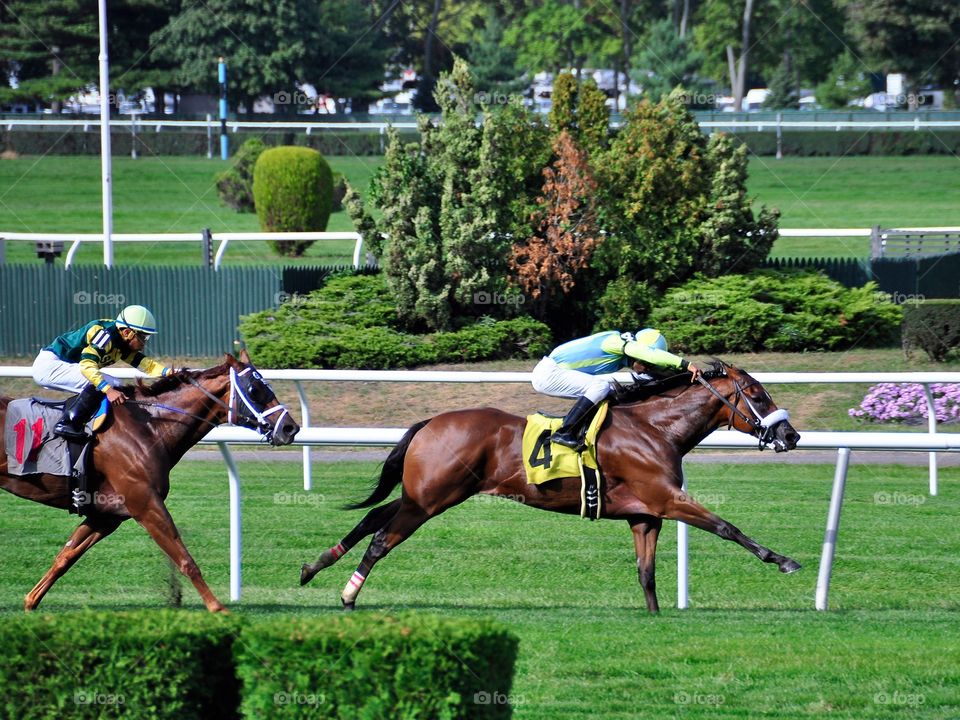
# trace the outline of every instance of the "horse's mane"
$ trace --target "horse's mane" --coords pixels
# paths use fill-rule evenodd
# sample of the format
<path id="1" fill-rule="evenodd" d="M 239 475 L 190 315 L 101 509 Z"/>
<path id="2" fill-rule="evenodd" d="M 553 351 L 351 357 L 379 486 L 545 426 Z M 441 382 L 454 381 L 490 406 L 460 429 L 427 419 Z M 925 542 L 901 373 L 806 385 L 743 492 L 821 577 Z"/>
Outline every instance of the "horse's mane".
<path id="1" fill-rule="evenodd" d="M 226 363 L 217 366 L 200 370 L 181 369 L 171 374 L 161 378 L 149 384 L 144 383 L 142 378 L 137 378 L 135 385 L 127 385 L 120 389 L 126 394 L 130 395 L 137 393 L 142 396 L 149 397 L 155 397 L 179 388 L 191 378 L 196 380 L 222 376 L 226 371 Z"/>
<path id="2" fill-rule="evenodd" d="M 635 374 L 633 382 L 625 384 L 617 382 L 613 383 L 614 389 L 609 398 L 611 405 L 631 403 L 655 396 L 664 395 L 679 388 L 682 390 L 690 387 L 690 374 L 687 370 L 669 375 L 656 376 L 651 380 Z M 727 375 L 727 368 L 734 367 L 715 357 L 703 370 L 702 374 L 705 379 L 710 379 Z"/>

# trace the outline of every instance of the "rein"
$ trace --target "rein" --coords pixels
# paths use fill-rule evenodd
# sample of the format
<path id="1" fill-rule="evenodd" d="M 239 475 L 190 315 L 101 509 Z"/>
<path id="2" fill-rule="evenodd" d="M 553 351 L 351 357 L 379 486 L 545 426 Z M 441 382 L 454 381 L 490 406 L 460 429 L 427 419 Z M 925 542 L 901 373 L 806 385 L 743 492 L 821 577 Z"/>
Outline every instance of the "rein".
<path id="1" fill-rule="evenodd" d="M 752 428 L 751 433 L 758 438 L 758 449 L 762 451 L 766 446 L 775 441 L 774 434 L 776 426 L 780 423 L 789 420 L 789 412 L 784 409 L 779 409 L 762 418 L 744 390 L 753 386 L 756 382 L 742 388 L 734 379 L 735 393 L 735 403 L 731 401 L 712 386 L 712 384 L 701 376 L 697 380 L 713 395 L 729 408 L 731 412 L 728 428 L 733 427 L 735 417 L 739 418 Z M 736 404 L 742 398 L 753 415 L 752 419 L 738 408 Z"/>

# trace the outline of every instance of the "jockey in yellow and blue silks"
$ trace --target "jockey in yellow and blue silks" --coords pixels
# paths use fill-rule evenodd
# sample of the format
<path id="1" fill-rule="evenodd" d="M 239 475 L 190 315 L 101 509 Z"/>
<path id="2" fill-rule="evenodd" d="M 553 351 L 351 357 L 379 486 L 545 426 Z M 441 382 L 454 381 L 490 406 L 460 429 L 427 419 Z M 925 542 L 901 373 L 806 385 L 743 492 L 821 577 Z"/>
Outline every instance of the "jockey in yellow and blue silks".
<path id="1" fill-rule="evenodd" d="M 559 346 L 540 361 L 533 371 L 532 384 L 536 391 L 556 397 L 576 397 L 577 402 L 564 418 L 562 425 L 551 437 L 552 442 L 575 448 L 579 445 L 578 435 L 582 424 L 594 406 L 607 397 L 612 389 L 613 374 L 637 363 L 647 366 L 662 368 L 674 368 L 691 373 L 691 383 L 702 374 L 697 366 L 668 351 L 666 340 L 658 330 L 647 328 L 634 334 L 615 331 L 607 331 L 570 341 Z"/>
<path id="2" fill-rule="evenodd" d="M 126 398 L 115 386 L 120 384 L 119 380 L 101 372 L 103 368 L 121 360 L 151 377 L 158 377 L 171 373 L 173 369 L 144 356 L 143 351 L 148 338 L 157 332 L 156 320 L 148 309 L 139 305 L 132 305 L 123 309 L 115 320 L 105 319 L 94 320 L 81 327 L 61 335 L 39 353 L 33 364 L 33 379 L 40 385 L 46 388 L 78 393 L 79 397 L 72 405 L 68 404 L 54 430 L 56 434 L 69 440 L 81 441 L 87 438 L 83 428 L 96 411 L 105 395 L 112 404 L 122 404 Z"/>

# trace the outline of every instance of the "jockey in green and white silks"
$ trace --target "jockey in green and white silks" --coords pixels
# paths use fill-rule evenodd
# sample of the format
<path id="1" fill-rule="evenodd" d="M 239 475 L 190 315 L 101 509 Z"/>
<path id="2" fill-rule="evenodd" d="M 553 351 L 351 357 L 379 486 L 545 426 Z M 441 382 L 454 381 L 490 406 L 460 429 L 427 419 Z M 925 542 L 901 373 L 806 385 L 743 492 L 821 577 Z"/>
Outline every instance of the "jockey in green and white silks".
<path id="1" fill-rule="evenodd" d="M 700 371 L 695 365 L 668 351 L 666 340 L 658 330 L 647 328 L 634 334 L 615 331 L 607 331 L 570 341 L 559 346 L 539 362 L 533 371 L 532 383 L 535 390 L 549 396 L 578 398 L 577 402 L 564 419 L 562 426 L 551 436 L 551 441 L 570 447 L 577 447 L 580 427 L 594 406 L 607 397 L 611 391 L 615 373 L 637 363 L 652 367 L 673 368 L 692 373 L 692 381 L 699 377 Z"/>
<path id="2" fill-rule="evenodd" d="M 152 313 L 143 306 L 133 305 L 123 309 L 116 320 L 108 319 L 93 320 L 81 327 L 60 335 L 39 353 L 33 364 L 33 379 L 40 385 L 46 388 L 78 393 L 79 397 L 72 406 L 68 404 L 60 421 L 55 428 L 55 433 L 70 440 L 81 441 L 87 437 L 82 428 L 99 406 L 105 394 L 112 404 L 122 404 L 126 397 L 114 387 L 120 384 L 119 380 L 102 372 L 103 368 L 122 361 L 152 377 L 167 375 L 172 369 L 145 356 L 142 352 L 149 337 L 157 332 L 155 319 Z"/>

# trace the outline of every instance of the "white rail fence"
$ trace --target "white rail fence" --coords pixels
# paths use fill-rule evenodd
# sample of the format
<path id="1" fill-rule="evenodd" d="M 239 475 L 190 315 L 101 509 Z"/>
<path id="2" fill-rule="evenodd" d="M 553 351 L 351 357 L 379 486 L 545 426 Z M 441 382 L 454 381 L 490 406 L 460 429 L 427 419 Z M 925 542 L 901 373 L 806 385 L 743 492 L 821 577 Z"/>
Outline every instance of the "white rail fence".
<path id="1" fill-rule="evenodd" d="M 217 247 L 213 261 L 214 270 L 219 270 L 230 241 L 245 242 L 283 240 L 294 241 L 354 240 L 352 259 L 353 268 L 368 264 L 363 252 L 363 237 L 356 232 L 208 232 L 181 233 L 111 234 L 112 242 L 151 243 L 187 242 L 210 243 L 217 242 Z M 49 244 L 54 243 L 61 249 L 65 243 L 71 243 L 65 259 L 64 269 L 69 269 L 73 263 L 75 254 L 82 243 L 104 243 L 103 233 L 21 233 L 0 231 L 0 265 L 5 261 L 4 241 L 18 241 Z"/>
<path id="2" fill-rule="evenodd" d="M 924 385 L 928 410 L 928 429 L 927 433 L 905 432 L 822 432 L 801 430 L 801 439 L 796 451 L 831 449 L 838 450 L 815 594 L 815 608 L 827 610 L 830 582 L 851 450 L 878 451 L 929 452 L 929 493 L 938 495 L 937 452 L 960 452 L 960 433 L 940 433 L 938 429 L 930 384 L 960 382 L 960 372 L 914 373 L 852 372 L 847 373 L 757 373 L 753 376 L 763 384 L 912 383 Z M 319 428 L 310 426 L 309 407 L 302 383 L 323 381 L 410 382 L 464 382 L 529 383 L 531 374 L 527 372 L 298 370 L 261 370 L 266 379 L 294 382 L 299 396 L 302 429 L 293 443 L 302 447 L 303 487 L 308 491 L 312 488 L 310 446 L 350 446 L 389 447 L 399 441 L 407 428 Z M 240 601 L 242 587 L 241 489 L 239 473 L 230 449 L 230 444 L 251 445 L 261 444 L 261 438 L 254 431 L 232 426 L 222 426 L 212 430 L 200 444 L 218 445 L 227 466 L 230 502 L 230 595 L 232 601 Z M 678 522 L 678 608 L 687 608 L 689 603 L 687 525 Z M 757 442 L 753 437 L 734 431 L 714 431 L 697 448 L 726 449 L 756 449 Z M 30 367 L 0 367 L 0 377 L 31 377 Z M 111 368 L 111 374 L 125 379 L 140 376 L 135 370 Z"/>

